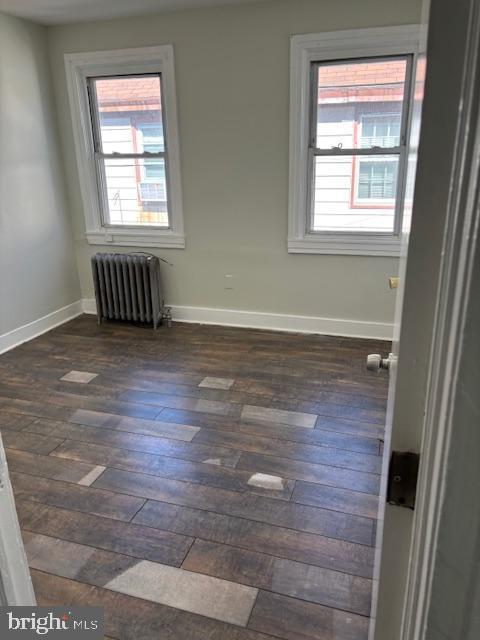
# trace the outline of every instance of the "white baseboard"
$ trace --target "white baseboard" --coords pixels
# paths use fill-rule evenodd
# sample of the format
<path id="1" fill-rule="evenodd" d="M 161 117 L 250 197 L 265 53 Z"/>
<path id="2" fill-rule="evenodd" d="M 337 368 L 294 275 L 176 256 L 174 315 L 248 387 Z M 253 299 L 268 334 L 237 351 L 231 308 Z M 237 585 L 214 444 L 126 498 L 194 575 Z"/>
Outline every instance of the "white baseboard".
<path id="1" fill-rule="evenodd" d="M 391 340 L 393 335 L 393 324 L 385 323 L 306 316 L 212 308 L 172 305 L 172 315 L 174 321 L 182 322 L 253 328 L 292 332 L 365 338 Z M 95 299 L 83 299 L 82 304 L 84 313 L 96 314 Z"/>
<path id="2" fill-rule="evenodd" d="M 225 309 L 172 305 L 172 315 L 174 320 L 180 322 L 220 325 L 292 332 L 392 340 L 393 324 L 385 323 L 271 313 Z M 11 331 L 0 335 L 0 354 L 36 337 L 84 313 L 96 314 L 95 299 L 82 299 Z"/>
<path id="3" fill-rule="evenodd" d="M 57 310 L 49 314 L 6 333 L 0 335 L 0 354 L 5 352 L 50 330 L 82 314 L 83 310 L 82 300 L 78 300 L 71 304 Z"/>
<path id="4" fill-rule="evenodd" d="M 85 298 L 83 298 L 81 302 L 82 302 L 82 310 L 84 314 L 91 314 L 96 315 L 97 311 L 96 310 L 96 302 L 94 298 L 89 299 Z"/>

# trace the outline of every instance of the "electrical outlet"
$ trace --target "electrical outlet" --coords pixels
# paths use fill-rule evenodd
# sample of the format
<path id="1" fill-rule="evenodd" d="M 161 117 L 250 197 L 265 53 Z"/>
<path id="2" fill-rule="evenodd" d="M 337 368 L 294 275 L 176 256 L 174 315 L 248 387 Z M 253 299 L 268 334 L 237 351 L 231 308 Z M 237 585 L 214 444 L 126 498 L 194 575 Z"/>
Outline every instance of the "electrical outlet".
<path id="1" fill-rule="evenodd" d="M 233 275 L 231 274 L 225 274 L 224 278 L 225 282 L 224 288 L 227 290 L 233 290 Z"/>

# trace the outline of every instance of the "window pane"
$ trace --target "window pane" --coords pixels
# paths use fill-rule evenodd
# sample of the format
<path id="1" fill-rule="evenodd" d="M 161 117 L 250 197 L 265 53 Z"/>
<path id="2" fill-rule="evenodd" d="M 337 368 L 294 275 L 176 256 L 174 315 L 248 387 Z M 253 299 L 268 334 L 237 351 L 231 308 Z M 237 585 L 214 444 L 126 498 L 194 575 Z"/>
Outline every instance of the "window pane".
<path id="1" fill-rule="evenodd" d="M 380 60 L 366 60 L 337 64 L 318 64 L 318 78 L 316 116 L 316 148 L 330 148 L 340 146 L 346 148 L 394 147 L 400 144 L 401 121 L 407 63 L 406 57 Z"/>
<path id="2" fill-rule="evenodd" d="M 101 78 L 93 80 L 97 104 L 101 151 L 106 154 L 115 153 L 143 153 L 144 146 L 143 129 L 148 130 L 147 137 L 148 152 L 159 152 L 164 151 L 164 140 L 161 101 L 161 89 L 160 76 L 145 75 L 133 77 Z"/>
<path id="3" fill-rule="evenodd" d="M 144 225 L 168 227 L 167 187 L 165 175 L 165 161 L 161 159 L 105 159 L 104 164 L 104 171 L 108 204 L 108 218 L 105 222 L 113 225 L 122 224 L 135 226 Z"/>
<path id="4" fill-rule="evenodd" d="M 313 231 L 352 232 L 393 232 L 398 169 L 398 156 L 394 155 L 380 156 L 317 156 L 314 160 Z"/>

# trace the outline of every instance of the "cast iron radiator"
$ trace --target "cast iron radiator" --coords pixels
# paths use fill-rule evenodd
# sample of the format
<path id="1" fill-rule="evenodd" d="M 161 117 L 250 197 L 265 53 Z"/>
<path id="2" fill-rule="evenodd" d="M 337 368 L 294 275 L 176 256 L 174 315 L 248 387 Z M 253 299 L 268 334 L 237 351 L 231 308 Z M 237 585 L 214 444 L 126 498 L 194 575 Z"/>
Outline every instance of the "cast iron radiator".
<path id="1" fill-rule="evenodd" d="M 91 259 L 97 309 L 98 323 L 103 319 L 153 323 L 155 330 L 162 320 L 164 303 L 161 289 L 160 274 L 160 262 L 158 258 L 149 254 L 135 253 L 127 254 L 105 253 L 97 253 Z"/>

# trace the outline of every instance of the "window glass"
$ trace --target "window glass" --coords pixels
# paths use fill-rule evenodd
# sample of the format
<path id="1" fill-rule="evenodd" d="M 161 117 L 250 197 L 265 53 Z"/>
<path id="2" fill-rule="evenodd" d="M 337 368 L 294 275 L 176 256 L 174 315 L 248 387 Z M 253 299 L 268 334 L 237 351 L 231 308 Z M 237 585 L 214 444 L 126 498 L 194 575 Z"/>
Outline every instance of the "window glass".
<path id="1" fill-rule="evenodd" d="M 409 66 L 407 56 L 381 59 L 361 59 L 338 63 L 314 63 L 312 76 L 315 82 L 312 93 L 314 119 L 312 123 L 310 223 L 310 231 L 392 233 L 395 229 L 395 214 L 399 168 L 402 154 L 402 127 L 404 123 L 406 77 Z"/>
<path id="2" fill-rule="evenodd" d="M 402 113 L 407 65 L 406 58 L 377 61 L 362 60 L 345 63 L 322 64 L 317 65 L 318 73 L 316 95 L 316 147 L 327 149 L 333 147 L 356 148 L 358 144 L 357 127 L 363 118 L 376 117 L 378 126 L 382 127 L 380 121 L 382 114 L 386 114 L 392 123 L 398 123 L 398 135 Z M 392 135 L 390 141 L 386 135 L 381 146 L 398 146 L 398 136 Z M 375 122 L 371 121 L 366 125 L 375 128 Z"/>
<path id="3" fill-rule="evenodd" d="M 169 227 L 168 198 L 166 175 L 166 159 L 161 95 L 161 76 L 148 74 L 141 76 L 122 76 L 111 78 L 91 78 L 89 88 L 98 169 L 107 207 L 104 215 L 106 224 L 134 226 L 146 225 L 164 227 Z"/>
<path id="4" fill-rule="evenodd" d="M 158 151 L 163 151 L 163 128 L 161 102 L 161 83 L 159 75 L 146 75 L 144 76 L 123 76 L 112 78 L 97 78 L 91 80 L 90 89 L 94 93 L 93 100 L 95 111 L 94 117 L 98 123 L 99 150 L 105 153 L 133 153 L 139 150 L 134 130 L 146 125 L 156 128 L 162 141 Z"/>
<path id="5" fill-rule="evenodd" d="M 394 228 L 395 199 L 398 170 L 398 160 L 389 156 L 349 156 L 343 155 L 338 157 L 326 156 L 315 157 L 314 173 L 313 214 L 312 227 L 316 231 L 336 232 L 340 231 L 353 232 L 377 232 L 392 233 Z"/>

